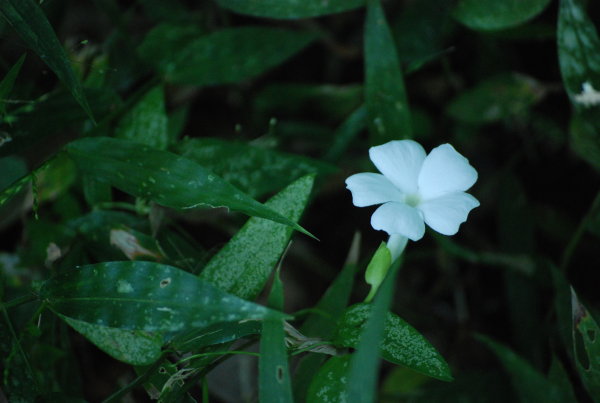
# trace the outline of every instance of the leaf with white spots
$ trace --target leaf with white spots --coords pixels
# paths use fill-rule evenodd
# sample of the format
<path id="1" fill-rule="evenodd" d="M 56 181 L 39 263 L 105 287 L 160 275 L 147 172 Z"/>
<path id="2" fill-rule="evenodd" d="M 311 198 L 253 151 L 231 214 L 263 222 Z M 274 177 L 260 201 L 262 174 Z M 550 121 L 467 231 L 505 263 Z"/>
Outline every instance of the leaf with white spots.
<path id="1" fill-rule="evenodd" d="M 149 90 L 120 120 L 115 130 L 115 137 L 127 139 L 159 149 L 165 149 L 169 143 L 168 126 L 168 119 L 166 114 L 163 90 L 160 85 Z"/>
<path id="2" fill-rule="evenodd" d="M 260 203 L 195 162 L 172 153 L 156 149 L 127 140 L 104 137 L 78 139 L 67 146 L 68 153 L 75 161 L 82 172 L 102 182 L 106 182 L 127 193 L 153 201 L 164 206 L 180 209 L 192 208 L 198 206 L 227 207 L 233 210 L 279 222 L 309 235 L 307 231 L 294 222 Z"/>
<path id="3" fill-rule="evenodd" d="M 325 174 L 335 171 L 336 167 L 319 161 L 298 155 L 284 153 L 269 149 L 255 146 L 240 142 L 228 141 L 215 138 L 194 138 L 184 140 L 178 143 L 177 150 L 181 155 L 198 163 L 210 170 L 241 190 L 253 197 L 259 197 L 280 190 L 294 180 L 308 174 Z"/>
<path id="4" fill-rule="evenodd" d="M 315 375 L 308 389 L 306 397 L 307 402 L 323 403 L 330 402 L 342 402 L 349 401 L 345 390 L 346 386 L 348 372 L 352 355 L 335 356 L 329 359 L 319 370 Z"/>
<path id="5" fill-rule="evenodd" d="M 274 222 L 255 217 L 250 219 L 226 245 L 209 261 L 200 275 L 202 279 L 223 290 L 243 298 L 251 300 L 256 298 L 263 288 L 289 242 L 292 232 L 291 228 Z M 299 220 L 308 200 L 314 180 L 314 176 L 306 176 L 297 180 L 265 203 L 266 206 L 293 221 Z"/>
<path id="6" fill-rule="evenodd" d="M 137 330 L 126 330 L 98 325 L 66 317 L 61 315 L 61 318 L 99 348 L 117 360 L 134 365 L 149 365 L 156 361 L 161 355 L 161 350 L 163 339 L 162 334 L 146 332 Z"/>
<path id="7" fill-rule="evenodd" d="M 581 0 L 560 0 L 560 6 L 557 36 L 560 69 L 565 87 L 570 98 L 575 107 L 581 109 L 600 104 L 600 40 L 596 28 L 586 13 Z"/>
<path id="8" fill-rule="evenodd" d="M 431 344 L 415 329 L 395 314 L 388 312 L 384 332 L 385 336 L 380 345 L 382 358 L 390 362 L 408 367 L 416 371 L 437 379 L 448 381 L 453 379 L 448 365 L 443 358 Z M 350 307 L 340 321 L 337 333 L 334 339 L 334 345 L 341 347 L 350 347 L 355 348 L 358 344 L 361 332 L 369 316 L 371 305 L 362 303 Z"/>
<path id="9" fill-rule="evenodd" d="M 77 320 L 108 327 L 151 332 L 178 332 L 195 328 L 203 328 L 217 323 L 247 320 L 261 320 L 267 318 L 284 318 L 283 314 L 244 300 L 222 291 L 191 274 L 177 268 L 152 262 L 108 262 L 84 266 L 67 271 L 45 282 L 41 290 L 41 296 L 53 310 L 60 314 Z"/>

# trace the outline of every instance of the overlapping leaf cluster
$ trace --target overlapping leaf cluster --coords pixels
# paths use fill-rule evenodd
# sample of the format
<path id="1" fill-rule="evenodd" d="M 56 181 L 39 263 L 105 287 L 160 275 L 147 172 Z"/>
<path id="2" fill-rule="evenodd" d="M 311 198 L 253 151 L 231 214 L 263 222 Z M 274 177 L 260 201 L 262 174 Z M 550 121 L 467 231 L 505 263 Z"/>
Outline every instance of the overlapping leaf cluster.
<path id="1" fill-rule="evenodd" d="M 65 1 L 0 0 L 1 32 L 10 44 L 1 47 L 4 76 L 0 86 L 0 226 L 6 235 L 0 265 L 2 400 L 19 401 L 89 399 L 115 401 L 138 394 L 165 402 L 208 400 L 211 394 L 223 400 L 258 399 L 263 402 L 392 401 L 408 398 L 418 401 L 569 401 L 600 394 L 600 337 L 593 296 L 582 289 L 583 305 L 568 282 L 569 275 L 594 278 L 577 264 L 597 254 L 586 232 L 599 233 L 598 176 L 578 159 L 600 168 L 600 40 L 584 0 L 560 0 L 557 7 L 547 0 L 429 0 L 389 2 L 378 0 L 216 0 L 209 2 L 149 0 L 130 2 L 99 0 L 77 7 Z M 363 303 L 366 286 L 357 280 L 380 240 L 367 233 L 365 245 L 350 237 L 368 220 L 343 206 L 351 204 L 342 187 L 344 177 L 366 167 L 367 146 L 409 137 L 433 145 L 449 141 L 459 144 L 480 172 L 482 210 L 457 241 L 439 237 L 415 246 L 393 266 L 372 302 Z M 81 375 L 110 356 L 109 372 L 127 363 L 127 375 L 108 377 L 110 388 L 97 391 Z M 257 376 L 249 366 L 237 380 L 218 371 L 241 354 L 243 360 L 258 355 Z M 489 378 L 476 369 L 484 361 L 495 368 Z M 529 56 L 537 41 L 550 52 Z M 499 358 L 499 363 L 486 356 L 485 346 Z M 556 168 L 555 159 L 561 159 L 567 173 Z M 506 373 L 515 388 L 504 388 Z M 568 183 L 572 171 L 582 182 Z M 474 338 L 480 341 L 476 354 L 471 351 Z M 92 365 L 79 357 L 92 355 Z"/>

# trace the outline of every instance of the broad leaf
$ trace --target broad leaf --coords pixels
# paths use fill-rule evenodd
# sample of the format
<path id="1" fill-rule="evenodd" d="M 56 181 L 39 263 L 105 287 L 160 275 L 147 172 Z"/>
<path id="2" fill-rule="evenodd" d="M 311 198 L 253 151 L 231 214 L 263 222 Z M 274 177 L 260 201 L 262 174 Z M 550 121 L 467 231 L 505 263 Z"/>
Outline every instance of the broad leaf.
<path id="1" fill-rule="evenodd" d="M 360 7 L 365 4 L 365 0 L 330 0 L 326 1 L 318 0 L 264 0 L 258 1 L 236 0 L 214 0 L 220 5 L 239 13 L 262 17 L 286 19 L 304 18 L 313 17 L 341 12 Z"/>
<path id="2" fill-rule="evenodd" d="M 102 350 L 117 360 L 134 365 L 149 365 L 156 361 L 161 355 L 161 350 L 163 339 L 161 334 L 147 332 L 136 330 L 127 330 L 108 327 L 66 317 L 61 315 L 62 319 Z"/>
<path id="3" fill-rule="evenodd" d="M 597 402 L 600 402 L 600 328 L 592 316 L 587 310 L 579 301 L 574 291 L 571 289 L 572 307 L 573 341 L 573 354 L 577 369 L 582 380 L 591 397 Z"/>
<path id="4" fill-rule="evenodd" d="M 486 80 L 471 89 L 464 92 L 449 103 L 447 113 L 453 118 L 464 123 L 481 124 L 488 123 L 511 117 L 524 117 L 530 107 L 542 99 L 544 92 L 540 84 L 532 78 L 518 74 L 504 74 Z"/>
<path id="5" fill-rule="evenodd" d="M 468 27 L 472 29 L 485 31 L 492 30 L 500 30 L 516 26 L 525 22 L 531 19 L 543 11 L 551 0 L 504 0 L 500 1 L 494 0 L 459 0 L 453 12 L 455 18 Z"/>
<path id="6" fill-rule="evenodd" d="M 41 290 L 40 295 L 54 311 L 71 318 L 99 325 L 123 329 L 136 330 L 151 332 L 177 332 L 195 328 L 205 327 L 221 322 L 228 322 L 244 320 L 261 320 L 267 318 L 282 318 L 282 314 L 236 297 L 220 290 L 191 274 L 173 267 L 151 262 L 110 262 L 83 266 L 67 271 L 45 282 Z"/>
<path id="7" fill-rule="evenodd" d="M 600 41 L 595 26 L 587 15 L 581 0 L 560 0 L 560 6 L 557 36 L 560 68 L 564 84 L 570 99 L 576 108 L 580 109 L 600 104 L 600 56 Z M 596 100 L 588 105 L 588 99 Z"/>
<path id="8" fill-rule="evenodd" d="M 479 335 L 477 338 L 493 351 L 510 375 L 514 386 L 523 402 L 564 402 L 561 390 L 557 385 L 552 383 L 533 367 L 528 362 L 508 348 L 500 344 L 485 336 Z"/>
<path id="9" fill-rule="evenodd" d="M 347 383 L 343 381 L 347 378 L 352 355 L 343 355 L 330 358 L 320 369 L 315 375 L 308 389 L 306 397 L 306 402 L 313 402 L 317 403 L 353 401 L 348 399 L 348 395 L 345 389 Z"/>
<path id="10" fill-rule="evenodd" d="M 214 207 L 222 206 L 251 215 L 265 218 L 286 224 L 307 234 L 298 224 L 258 202 L 196 163 L 190 160 L 166 151 L 158 150 L 129 141 L 103 137 L 81 139 L 69 144 L 67 150 L 82 172 L 132 195 L 151 200 L 164 206 L 181 209 L 191 208 L 203 205 Z"/>
<path id="11" fill-rule="evenodd" d="M 308 174 L 320 174 L 333 172 L 336 167 L 302 156 L 284 153 L 239 142 L 227 141 L 210 138 L 186 139 L 178 145 L 177 150 L 185 157 L 195 161 L 253 197 L 258 197 L 274 191 L 279 190 L 294 180 Z"/>
<path id="12" fill-rule="evenodd" d="M 89 117 L 93 119 L 92 111 L 88 104 L 80 82 L 73 70 L 69 60 L 52 27 L 38 4 L 33 0 L 0 0 L 0 14 L 10 23 L 26 44 L 34 50 L 39 56 L 56 74 L 70 91 Z"/>
<path id="13" fill-rule="evenodd" d="M 290 228 L 274 222 L 255 217 L 250 219 L 226 245 L 209 261 L 200 275 L 202 279 L 223 290 L 243 298 L 252 300 L 257 297 L 263 288 L 289 242 L 292 232 Z M 268 201 L 264 205 L 270 208 L 293 221 L 297 221 L 300 217 L 308 200 L 314 180 L 313 176 L 307 176 L 297 180 Z"/>
<path id="14" fill-rule="evenodd" d="M 381 343 L 381 356 L 385 359 L 396 364 L 403 365 L 416 371 L 435 378 L 446 381 L 452 380 L 450 370 L 446 362 L 430 343 L 415 329 L 395 314 L 388 312 L 385 326 L 384 337 Z M 337 346 L 357 348 L 361 331 L 365 331 L 365 325 L 370 315 L 372 305 L 366 304 L 358 304 L 349 308 L 341 320 L 334 342 Z"/>
<path id="15" fill-rule="evenodd" d="M 311 33 L 267 27 L 252 27 L 251 26 L 224 29 L 196 39 L 190 42 L 178 52 L 174 56 L 170 63 L 162 71 L 168 81 L 179 84 L 188 84 L 201 86 L 234 83 L 252 78 L 280 64 L 304 48 L 316 37 Z"/>
<path id="16" fill-rule="evenodd" d="M 410 119 L 410 113 L 401 69 L 395 45 L 382 8 L 379 0 L 368 0 L 367 14 L 365 26 L 364 40 L 365 46 L 365 96 L 372 144 L 381 144 L 391 140 L 412 137 L 412 129 Z"/>
<path id="17" fill-rule="evenodd" d="M 158 86 L 149 90 L 123 117 L 120 121 L 115 130 L 115 137 L 127 139 L 159 149 L 166 149 L 169 140 L 168 131 L 168 119 L 166 113 L 162 86 Z"/>
<path id="18" fill-rule="evenodd" d="M 207 328 L 199 329 L 195 329 L 176 335 L 169 343 L 170 346 L 179 351 L 187 351 L 198 350 L 205 347 L 213 345 L 231 342 L 246 336 L 260 334 L 261 330 L 261 323 L 257 321 L 245 321 L 241 323 L 221 323 Z"/>

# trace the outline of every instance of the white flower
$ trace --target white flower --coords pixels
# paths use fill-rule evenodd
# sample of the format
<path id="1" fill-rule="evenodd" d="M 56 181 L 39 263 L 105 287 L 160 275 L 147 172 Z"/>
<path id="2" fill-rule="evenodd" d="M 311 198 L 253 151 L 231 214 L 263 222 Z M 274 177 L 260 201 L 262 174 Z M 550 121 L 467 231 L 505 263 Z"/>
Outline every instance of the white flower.
<path id="1" fill-rule="evenodd" d="M 590 107 L 595 105 L 600 104 L 600 92 L 596 91 L 593 87 L 591 83 L 586 81 L 582 85 L 582 92 L 573 96 L 573 99 L 578 103 L 583 104 L 584 107 Z"/>
<path id="2" fill-rule="evenodd" d="M 480 204 L 471 194 L 464 193 L 477 181 L 477 171 L 469 164 L 468 160 L 461 155 L 449 144 L 444 144 L 432 150 L 427 156 L 421 145 L 411 140 L 400 140 L 373 147 L 369 151 L 370 159 L 382 174 L 372 173 L 361 173 L 353 175 L 346 179 L 347 188 L 352 192 L 354 206 L 361 207 L 382 204 L 372 215 L 371 224 L 375 230 L 383 230 L 392 235 L 403 235 L 414 241 L 421 239 L 425 231 L 425 223 L 438 232 L 445 235 L 455 235 L 461 223 L 465 222 L 470 211 Z"/>

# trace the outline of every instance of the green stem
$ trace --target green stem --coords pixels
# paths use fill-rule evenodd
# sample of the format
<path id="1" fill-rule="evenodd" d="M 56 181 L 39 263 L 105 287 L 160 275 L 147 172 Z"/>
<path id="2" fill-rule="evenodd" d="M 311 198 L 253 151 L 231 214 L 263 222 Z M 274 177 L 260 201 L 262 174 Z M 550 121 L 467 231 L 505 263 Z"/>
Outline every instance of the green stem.
<path id="1" fill-rule="evenodd" d="M 101 403 L 107 403 L 115 401 L 120 398 L 126 393 L 133 388 L 141 384 L 147 380 L 151 375 L 163 362 L 167 354 L 164 354 L 150 366 L 146 372 L 139 376 L 133 381 L 124 387 L 118 390 L 108 397 Z"/>
<path id="2" fill-rule="evenodd" d="M 13 299 L 5 303 L 0 303 L 3 309 L 6 309 L 21 305 L 30 302 L 37 300 L 38 298 L 36 295 L 32 294 L 28 294 Z"/>
<path id="3" fill-rule="evenodd" d="M 600 191 L 596 196 L 591 206 L 588 211 L 582 219 L 580 223 L 568 244 L 562 256 L 560 267 L 561 272 L 565 272 L 569 264 L 573 254 L 581 239 L 590 220 L 596 213 L 596 212 L 600 207 Z"/>

